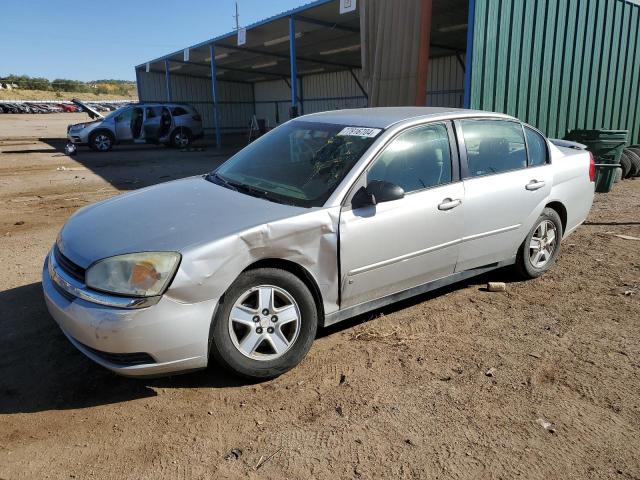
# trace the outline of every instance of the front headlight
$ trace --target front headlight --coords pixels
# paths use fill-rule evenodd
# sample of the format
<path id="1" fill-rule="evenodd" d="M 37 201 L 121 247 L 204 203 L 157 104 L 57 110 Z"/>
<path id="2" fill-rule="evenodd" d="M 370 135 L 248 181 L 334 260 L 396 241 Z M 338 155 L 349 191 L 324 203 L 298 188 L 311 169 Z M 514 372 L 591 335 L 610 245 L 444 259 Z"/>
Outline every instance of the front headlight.
<path id="1" fill-rule="evenodd" d="M 95 263 L 86 271 L 85 282 L 87 286 L 96 290 L 123 295 L 141 297 L 148 297 L 160 295 L 166 290 L 175 273 L 181 258 L 180 254 L 173 252 L 146 252 L 121 255 L 104 259 Z"/>

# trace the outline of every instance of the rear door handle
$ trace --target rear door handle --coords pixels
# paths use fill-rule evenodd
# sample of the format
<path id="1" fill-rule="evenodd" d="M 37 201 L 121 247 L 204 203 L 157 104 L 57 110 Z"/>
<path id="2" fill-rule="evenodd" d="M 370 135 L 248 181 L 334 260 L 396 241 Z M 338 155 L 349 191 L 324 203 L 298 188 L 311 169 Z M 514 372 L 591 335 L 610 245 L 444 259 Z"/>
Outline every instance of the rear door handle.
<path id="1" fill-rule="evenodd" d="M 532 180 L 524 187 L 528 190 L 532 191 L 537 190 L 545 186 L 545 182 L 543 181 Z"/>
<path id="2" fill-rule="evenodd" d="M 458 206 L 462 203 L 462 200 L 458 199 L 445 198 L 438 206 L 438 210 L 449 210 L 454 208 Z"/>

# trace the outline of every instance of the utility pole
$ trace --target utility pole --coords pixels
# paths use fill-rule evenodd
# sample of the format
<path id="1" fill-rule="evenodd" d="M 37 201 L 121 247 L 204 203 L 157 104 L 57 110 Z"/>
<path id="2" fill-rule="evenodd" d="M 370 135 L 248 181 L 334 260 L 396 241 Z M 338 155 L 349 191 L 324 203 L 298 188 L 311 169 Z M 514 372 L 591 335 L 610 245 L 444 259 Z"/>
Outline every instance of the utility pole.
<path id="1" fill-rule="evenodd" d="M 235 5 L 235 15 L 232 16 L 235 18 L 235 30 L 239 30 L 239 18 L 238 7 L 238 3 L 236 0 Z"/>

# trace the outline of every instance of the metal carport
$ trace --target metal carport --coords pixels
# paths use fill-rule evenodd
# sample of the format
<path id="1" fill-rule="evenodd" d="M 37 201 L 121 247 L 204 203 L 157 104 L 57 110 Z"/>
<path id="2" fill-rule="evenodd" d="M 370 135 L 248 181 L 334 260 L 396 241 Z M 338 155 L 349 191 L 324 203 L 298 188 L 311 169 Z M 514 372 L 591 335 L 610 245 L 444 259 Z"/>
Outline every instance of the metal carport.
<path id="1" fill-rule="evenodd" d="M 307 5 L 278 15 L 246 27 L 246 43 L 240 45 L 235 31 L 136 66 L 140 101 L 177 101 L 191 103 L 202 113 L 206 128 L 213 128 L 219 145 L 223 134 L 246 131 L 253 115 L 266 121 L 271 126 L 289 119 L 289 111 L 293 105 L 300 114 L 340 108 L 366 107 L 370 103 L 362 72 L 361 0 L 353 11 L 341 14 L 339 0 L 318 0 Z M 430 90 L 427 94 L 427 105 L 462 107 L 468 0 L 427 0 L 432 6 L 428 74 Z M 425 4 L 425 0 L 413 0 Z"/>

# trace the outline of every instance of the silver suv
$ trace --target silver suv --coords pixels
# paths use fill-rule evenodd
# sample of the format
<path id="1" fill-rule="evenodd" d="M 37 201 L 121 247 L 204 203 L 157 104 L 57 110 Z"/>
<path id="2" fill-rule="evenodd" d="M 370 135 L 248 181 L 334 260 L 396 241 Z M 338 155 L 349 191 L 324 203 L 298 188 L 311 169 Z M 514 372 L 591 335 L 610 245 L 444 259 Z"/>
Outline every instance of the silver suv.
<path id="1" fill-rule="evenodd" d="M 91 148 L 98 151 L 109 151 L 115 144 L 128 143 L 144 143 L 161 144 L 182 148 L 190 145 L 192 141 L 203 136 L 202 118 L 195 108 L 187 104 L 175 103 L 146 103 L 130 104 L 119 108 L 104 116 L 90 106 L 74 98 L 73 102 L 86 111 L 93 121 L 71 125 L 67 129 L 67 137 L 70 142 L 76 145 L 87 145 Z"/>

